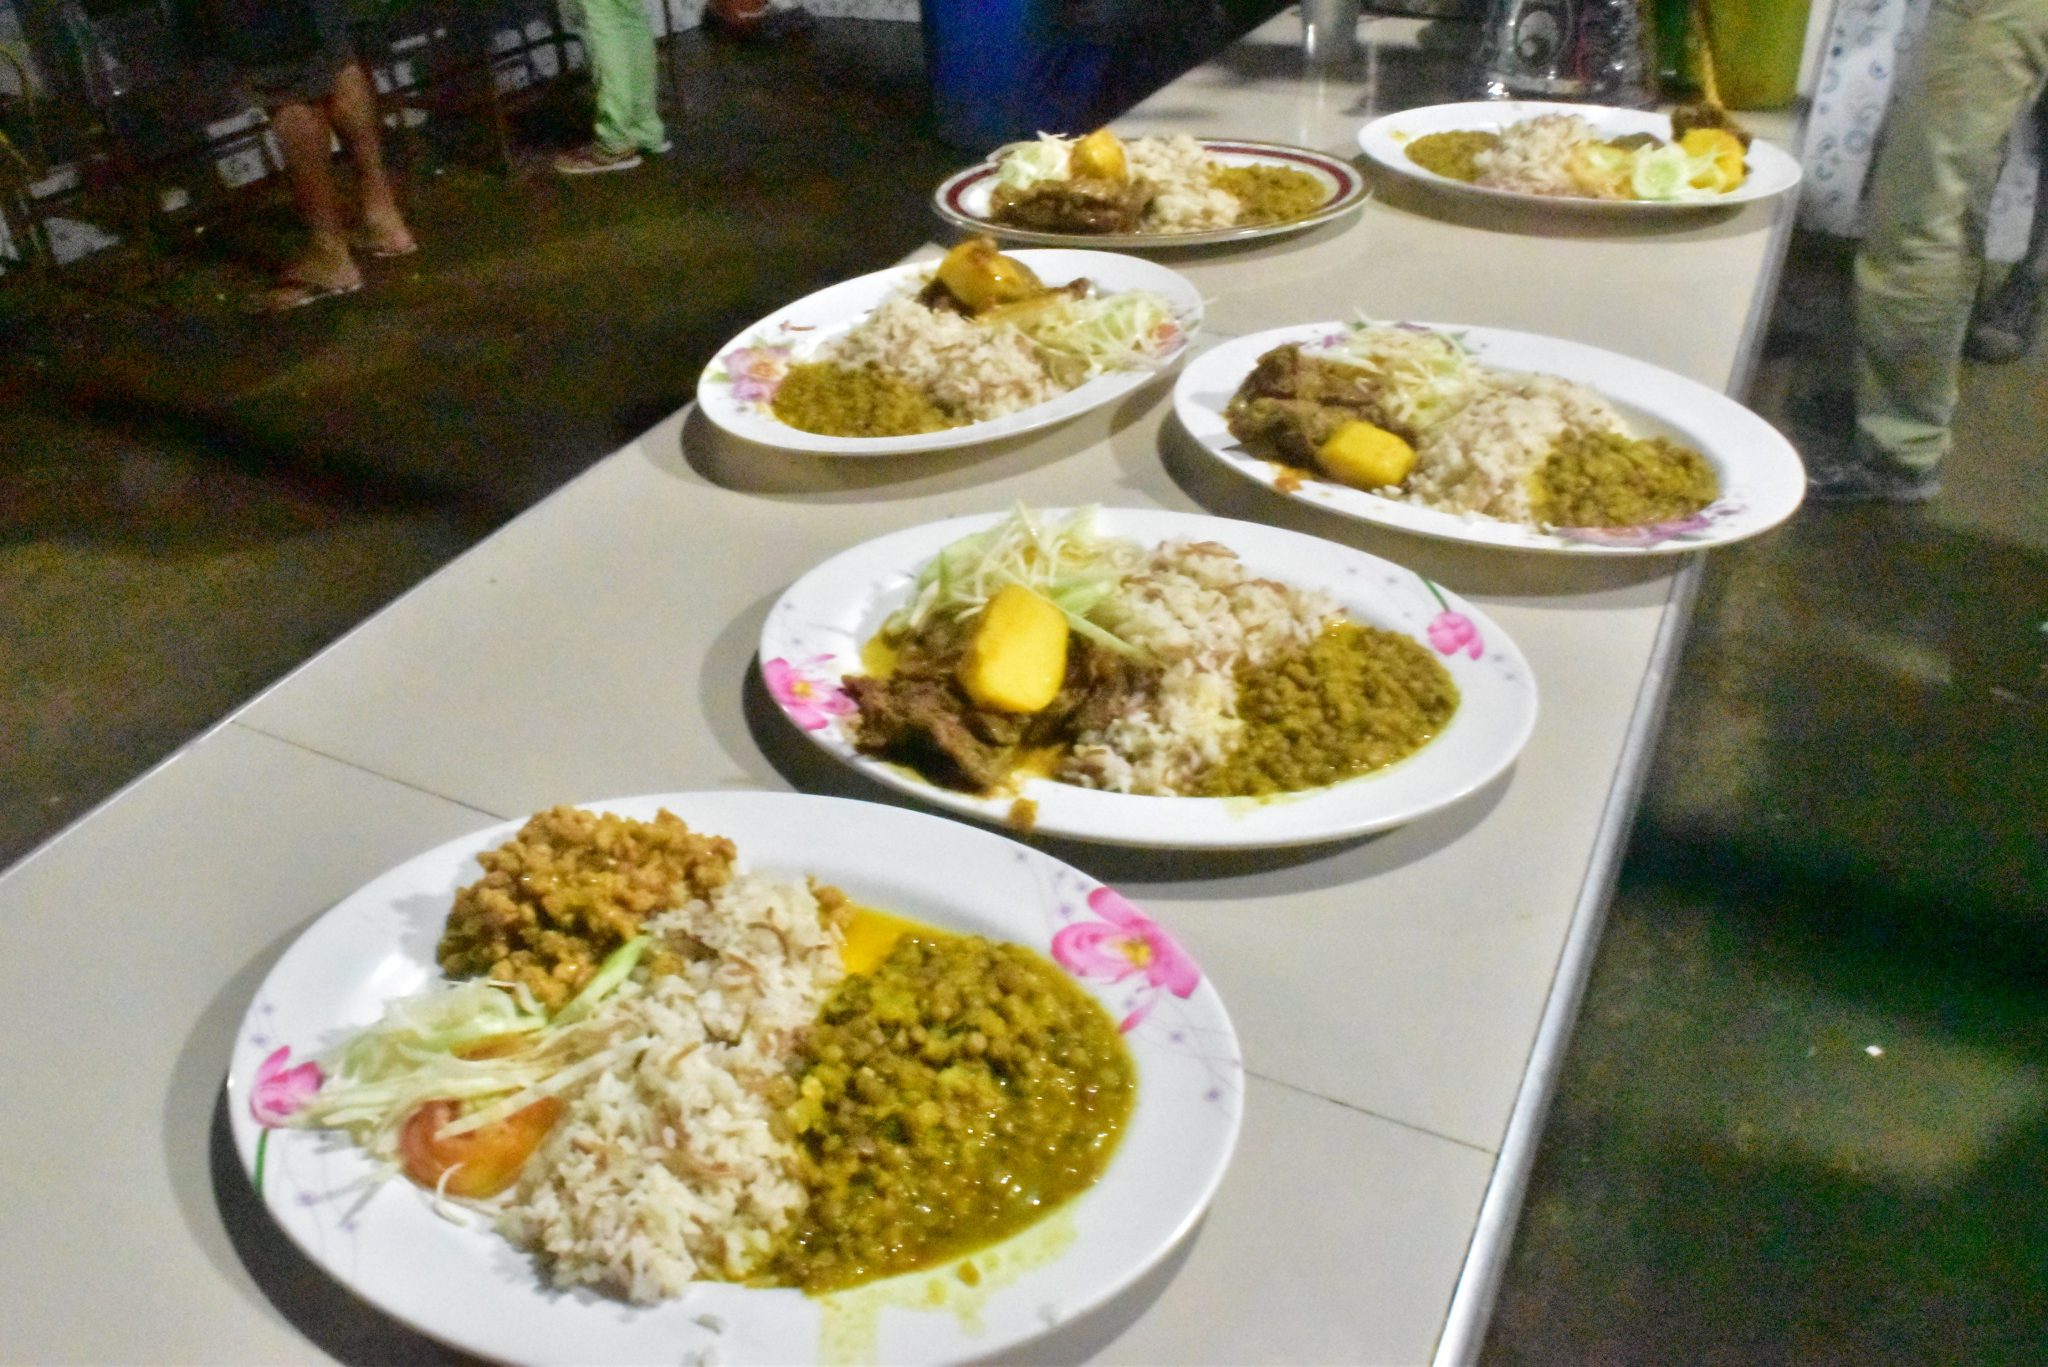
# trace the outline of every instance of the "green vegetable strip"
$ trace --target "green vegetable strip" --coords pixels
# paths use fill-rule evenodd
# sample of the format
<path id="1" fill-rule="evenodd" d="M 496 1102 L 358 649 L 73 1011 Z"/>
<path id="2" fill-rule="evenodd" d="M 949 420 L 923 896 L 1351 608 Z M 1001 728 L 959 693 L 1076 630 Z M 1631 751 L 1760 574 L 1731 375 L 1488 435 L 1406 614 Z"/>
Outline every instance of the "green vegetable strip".
<path id="1" fill-rule="evenodd" d="M 550 1023 L 556 1027 L 571 1024 L 587 1015 L 628 977 L 641 959 L 649 942 L 649 937 L 643 935 L 630 939 L 609 954 L 591 979 L 578 994 L 559 1011 Z"/>

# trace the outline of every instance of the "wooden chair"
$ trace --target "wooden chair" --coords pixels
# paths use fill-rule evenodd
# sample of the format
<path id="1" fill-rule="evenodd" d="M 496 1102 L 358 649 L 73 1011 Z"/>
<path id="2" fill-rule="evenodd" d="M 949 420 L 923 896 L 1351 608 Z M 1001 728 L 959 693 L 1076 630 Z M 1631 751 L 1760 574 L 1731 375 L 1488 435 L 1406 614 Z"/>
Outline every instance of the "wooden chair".
<path id="1" fill-rule="evenodd" d="M 198 231 L 227 213 L 236 202 L 235 187 L 222 177 L 221 165 L 237 156 L 255 159 L 250 180 L 264 178 L 282 169 L 268 141 L 266 120 L 245 100 L 225 63 L 196 58 L 182 42 L 167 0 L 138 0 L 128 4 L 104 3 L 76 13 L 71 34 L 82 106 L 67 111 L 64 159 L 76 169 L 76 185 L 34 202 L 38 223 L 58 207 L 82 211 L 109 201 L 121 235 L 145 248 L 156 276 L 169 267 L 176 235 Z"/>
<path id="2" fill-rule="evenodd" d="M 358 29 L 359 52 L 376 71 L 381 102 L 403 141 L 416 144 L 425 128 L 447 129 L 467 120 L 484 128 L 494 165 L 509 175 L 517 166 L 512 135 L 512 116 L 567 69 L 567 47 L 575 41 L 563 26 L 553 0 L 386 0 L 377 14 Z M 542 51 L 552 51 L 552 72 L 536 59 Z"/>
<path id="3" fill-rule="evenodd" d="M 25 65 L 12 51 L 0 46 L 0 230 L 4 230 L 7 245 L 0 253 L 0 269 L 17 272 L 54 266 L 54 259 L 43 224 L 33 186 L 48 175 L 49 167 L 41 127 L 41 114 Z"/>

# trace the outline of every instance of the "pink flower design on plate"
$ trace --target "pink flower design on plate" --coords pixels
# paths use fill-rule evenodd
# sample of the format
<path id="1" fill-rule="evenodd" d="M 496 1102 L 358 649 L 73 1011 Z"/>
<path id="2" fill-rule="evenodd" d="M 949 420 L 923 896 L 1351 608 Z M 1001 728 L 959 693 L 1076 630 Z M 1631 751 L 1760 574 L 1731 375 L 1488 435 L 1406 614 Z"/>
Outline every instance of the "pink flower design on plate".
<path id="1" fill-rule="evenodd" d="M 1433 619 L 1428 625 L 1427 632 L 1432 645 L 1441 655 L 1454 655 L 1462 651 L 1475 660 L 1482 657 L 1484 649 L 1482 638 L 1475 624 L 1462 614 L 1446 610 Z"/>
<path id="2" fill-rule="evenodd" d="M 1143 1022 L 1157 1003 L 1162 989 L 1185 1000 L 1200 984 L 1201 972 L 1191 957 L 1166 932 L 1121 895 L 1106 886 L 1097 888 L 1087 896 L 1088 906 L 1101 920 L 1076 922 L 1060 929 L 1053 938 L 1050 951 L 1055 961 L 1083 980 L 1117 983 L 1139 974 L 1145 979 L 1142 1000 L 1120 1023 L 1120 1031 L 1128 1032 Z"/>
<path id="3" fill-rule="evenodd" d="M 720 358 L 732 387 L 734 398 L 744 402 L 767 402 L 772 398 L 789 369 L 791 347 L 787 345 L 756 345 L 736 348 Z"/>
<path id="4" fill-rule="evenodd" d="M 1482 658 L 1484 651 L 1482 636 L 1477 627 L 1468 617 L 1451 609 L 1439 588 L 1425 577 L 1423 582 L 1443 610 L 1426 627 L 1431 644 L 1441 655 L 1452 656 L 1464 651 L 1474 661 Z"/>
<path id="5" fill-rule="evenodd" d="M 770 693 L 795 723 L 805 730 L 818 730 L 829 726 L 832 717 L 855 712 L 856 705 L 837 683 L 808 672 L 834 658 L 830 655 L 822 655 L 807 661 L 800 667 L 781 657 L 763 662 L 762 673 Z"/>
<path id="6" fill-rule="evenodd" d="M 280 1046 L 259 1065 L 250 1095 L 250 1111 L 257 1122 L 267 1127 L 281 1126 L 311 1099 L 324 1082 L 323 1074 L 316 1063 L 310 1061 L 287 1068 L 290 1052 L 289 1046 Z"/>

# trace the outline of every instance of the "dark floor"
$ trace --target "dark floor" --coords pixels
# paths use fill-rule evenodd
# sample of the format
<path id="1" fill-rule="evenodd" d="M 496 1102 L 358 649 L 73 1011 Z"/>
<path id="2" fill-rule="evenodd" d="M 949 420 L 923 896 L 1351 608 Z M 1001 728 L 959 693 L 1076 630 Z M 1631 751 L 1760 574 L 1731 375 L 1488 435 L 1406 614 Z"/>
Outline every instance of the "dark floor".
<path id="1" fill-rule="evenodd" d="M 1948 491 L 1925 509 L 1809 510 L 1777 534 L 1716 554 L 1486 1352 L 1499 1361 L 2039 1361 L 2048 1295 L 2048 1031 L 2039 1004 L 2048 981 L 2048 651 L 2047 360 L 1972 372 Z M 156 286 L 118 255 L 61 289 L 0 278 L 0 657 L 14 686 L 0 696 L 0 864 L 16 857 L 308 654 L 685 398 L 713 347 L 751 320 L 818 284 L 885 264 L 930 235 L 929 187 L 961 158 L 925 128 L 915 26 L 828 22 L 804 50 L 715 49 L 688 38 L 677 154 L 633 174 L 562 183 L 541 171 L 513 180 L 427 158 L 406 176 L 425 251 L 376 274 L 366 294 L 278 321 L 250 321 L 233 307 L 284 239 L 275 206 L 211 232 Z M 1771 412 L 1795 366 L 1837 367 L 1844 263 L 1817 244 L 1801 245 L 1756 403 Z M 575 136 L 574 108 L 541 109 L 521 131 L 536 150 Z"/>
<path id="2" fill-rule="evenodd" d="M 2048 415 L 2048 354 L 2007 367 L 1970 367 L 1944 494 L 1928 507 L 1806 508 L 1782 531 L 1714 555 L 1485 1350 L 1487 1362 L 1672 1362 L 2037 1363 L 2048 1359 L 2048 1191 L 2040 1179 L 2048 1153 L 2048 755 L 2048 468 L 2039 434 Z M 1768 359 L 1751 402 L 1776 417 L 1789 384 L 1842 373 L 1847 260 L 1824 243 L 1800 238 L 1779 298 Z"/>

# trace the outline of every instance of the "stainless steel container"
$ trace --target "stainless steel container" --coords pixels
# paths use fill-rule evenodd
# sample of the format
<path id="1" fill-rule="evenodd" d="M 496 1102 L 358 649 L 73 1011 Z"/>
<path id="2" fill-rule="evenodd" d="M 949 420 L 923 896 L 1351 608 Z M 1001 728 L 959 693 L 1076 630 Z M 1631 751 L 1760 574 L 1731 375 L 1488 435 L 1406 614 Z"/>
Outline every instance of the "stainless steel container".
<path id="1" fill-rule="evenodd" d="M 1361 12 L 1361 0 L 1301 0 L 1304 58 L 1313 65 L 1337 65 L 1351 61 L 1358 53 L 1357 33 Z"/>

